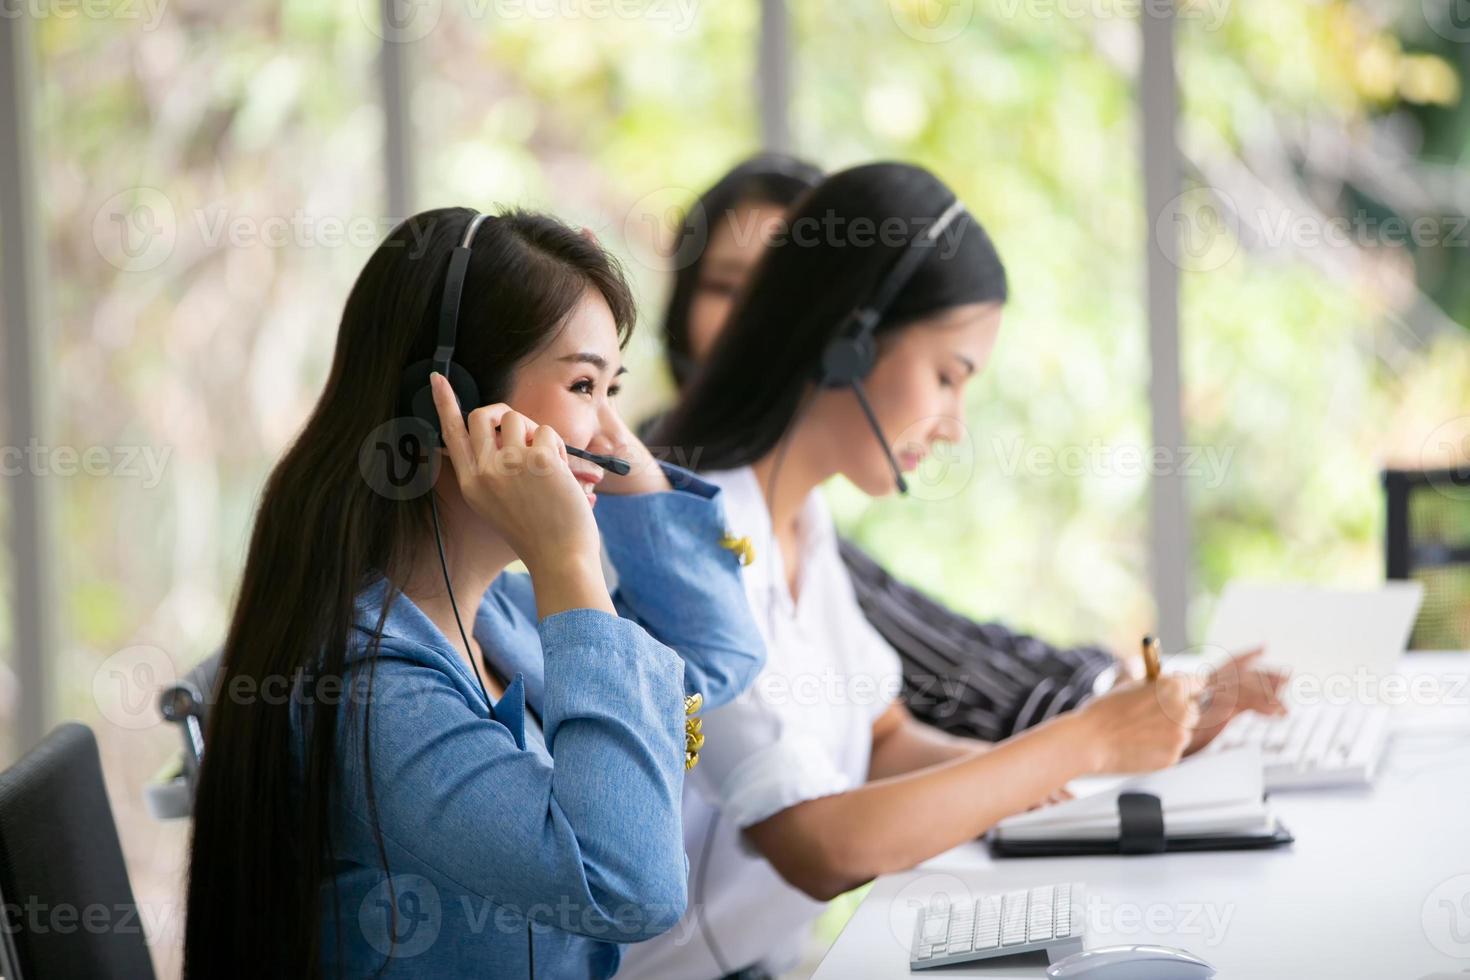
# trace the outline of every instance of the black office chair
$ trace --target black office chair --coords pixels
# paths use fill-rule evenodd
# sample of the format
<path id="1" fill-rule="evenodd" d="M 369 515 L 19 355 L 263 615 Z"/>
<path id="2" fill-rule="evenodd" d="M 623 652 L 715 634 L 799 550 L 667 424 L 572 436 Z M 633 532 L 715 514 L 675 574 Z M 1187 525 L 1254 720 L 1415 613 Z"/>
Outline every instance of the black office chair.
<path id="1" fill-rule="evenodd" d="M 9 936 L 4 951 L 15 956 L 5 980 L 152 980 L 154 975 L 140 913 L 132 892 L 105 787 L 95 737 L 86 726 L 70 722 L 55 729 L 42 743 L 0 776 L 0 888 Z"/>
<path id="2" fill-rule="evenodd" d="M 1385 470 L 1382 475 L 1386 504 L 1386 572 L 1388 579 L 1415 579 L 1424 585 L 1424 601 L 1409 644 L 1413 649 L 1470 649 L 1470 464 L 1454 469 L 1424 470 Z"/>

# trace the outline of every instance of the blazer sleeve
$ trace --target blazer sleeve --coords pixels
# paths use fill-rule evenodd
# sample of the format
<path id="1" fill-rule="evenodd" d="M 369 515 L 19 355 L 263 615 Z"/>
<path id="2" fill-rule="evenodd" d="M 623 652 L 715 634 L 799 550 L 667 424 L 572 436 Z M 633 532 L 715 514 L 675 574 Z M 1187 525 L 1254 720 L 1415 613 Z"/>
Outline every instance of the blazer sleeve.
<path id="1" fill-rule="evenodd" d="M 841 539 L 839 549 L 865 616 L 898 654 L 904 667 L 904 700 L 916 717 L 947 732 L 996 742 L 1077 706 L 1091 696 L 1098 677 L 1117 662 L 1110 652 L 1098 646 L 1059 647 L 996 622 L 981 623 L 954 612 L 918 590 L 898 581 L 857 545 Z"/>
<path id="2" fill-rule="evenodd" d="M 684 658 L 686 690 L 703 694 L 706 706 L 714 709 L 728 703 L 752 683 L 765 661 L 765 646 L 752 615 L 741 578 L 741 565 L 736 553 L 720 544 L 727 532 L 721 489 L 679 467 L 662 463 L 674 490 L 647 494 L 598 496 L 595 512 L 607 556 L 614 571 L 613 598 L 620 614 L 633 619 Z"/>
<path id="3" fill-rule="evenodd" d="M 404 641 L 384 639 L 366 712 L 342 725 L 339 743 L 343 789 L 339 804 L 359 826 L 352 840 L 371 842 L 361 739 L 369 737 L 377 818 L 392 867 L 424 875 L 559 928 L 611 942 L 634 942 L 660 934 L 682 917 L 686 901 L 686 866 L 681 832 L 684 744 L 682 664 L 677 656 L 627 619 L 580 608 L 548 617 L 537 626 L 545 658 L 544 736 L 551 758 L 517 746 L 510 730 L 473 705 L 431 653 Z M 376 852 L 356 856 L 371 864 L 379 861 Z"/>

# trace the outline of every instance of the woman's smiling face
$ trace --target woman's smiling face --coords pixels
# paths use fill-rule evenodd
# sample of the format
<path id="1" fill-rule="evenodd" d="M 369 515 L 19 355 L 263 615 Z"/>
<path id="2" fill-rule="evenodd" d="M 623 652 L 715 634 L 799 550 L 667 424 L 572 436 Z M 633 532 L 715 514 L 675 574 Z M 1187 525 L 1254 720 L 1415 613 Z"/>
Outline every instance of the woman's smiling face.
<path id="1" fill-rule="evenodd" d="M 613 455 L 625 439 L 626 427 L 613 401 L 620 389 L 620 376 L 625 372 L 616 325 L 608 304 L 595 289 L 588 288 L 552 341 L 521 364 L 515 372 L 507 405 L 536 423 L 551 426 L 568 446 Z M 598 466 L 574 457 L 568 463 L 592 501 L 605 472 Z"/>

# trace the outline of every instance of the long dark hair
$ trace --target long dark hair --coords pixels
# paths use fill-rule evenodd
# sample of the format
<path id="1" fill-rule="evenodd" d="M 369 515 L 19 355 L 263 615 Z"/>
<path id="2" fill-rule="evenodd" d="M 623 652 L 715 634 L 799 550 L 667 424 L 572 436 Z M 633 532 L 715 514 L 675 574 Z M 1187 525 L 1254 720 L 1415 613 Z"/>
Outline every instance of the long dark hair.
<path id="1" fill-rule="evenodd" d="M 187 977 L 297 977 L 321 974 L 322 885 L 332 872 L 331 802 L 337 770 L 339 692 L 348 688 L 344 673 L 359 591 L 381 576 L 389 582 L 375 634 L 398 594 L 415 550 L 428 539 L 429 496 L 401 499 L 376 491 L 359 468 L 359 450 L 378 426 L 403 414 L 402 378 L 406 366 L 431 357 L 447 263 L 475 212 L 456 207 L 421 213 L 399 225 L 371 256 L 347 299 L 327 383 L 305 427 L 266 481 L 223 654 L 220 684 L 211 712 L 197 794 L 188 888 L 184 972 Z M 634 319 L 633 301 L 620 270 L 596 243 L 552 218 L 524 211 L 488 218 L 476 234 L 465 283 L 455 361 L 471 374 L 485 403 L 505 399 L 516 366 L 550 342 L 587 290 L 594 289 L 608 302 L 624 344 Z M 388 870 L 372 784 L 369 739 L 361 738 L 369 814 L 385 876 Z M 300 677 L 315 688 L 300 698 L 239 697 L 241 691 L 260 692 L 269 678 L 290 687 Z M 291 764 L 293 738 L 300 739 L 304 762 L 298 783 Z M 301 712 L 301 731 L 292 735 L 291 701 Z M 369 691 L 377 639 L 367 657 Z"/>
<path id="2" fill-rule="evenodd" d="M 822 171 L 815 165 L 793 157 L 776 154 L 759 154 L 740 162 L 700 196 L 684 215 L 674 239 L 674 255 L 679 261 L 664 317 L 666 361 L 677 385 L 683 387 L 691 380 L 694 370 L 690 347 L 688 318 L 701 275 L 708 239 L 725 217 L 743 207 L 766 204 L 786 208 L 822 180 Z"/>
<path id="3" fill-rule="evenodd" d="M 704 469 L 725 469 L 751 464 L 773 449 L 792 421 L 804 392 L 816 381 L 822 350 L 836 333 L 846 314 L 866 298 L 908 242 L 936 219 L 954 199 L 954 193 L 926 169 L 902 163 L 874 163 L 833 174 L 800 200 L 762 255 L 742 296 L 701 371 L 653 437 L 659 444 L 677 447 Z M 980 224 L 966 212 L 950 224 L 900 292 L 875 330 L 878 338 L 919 318 L 969 303 L 1004 303 L 1007 297 L 1006 273 L 992 242 Z"/>

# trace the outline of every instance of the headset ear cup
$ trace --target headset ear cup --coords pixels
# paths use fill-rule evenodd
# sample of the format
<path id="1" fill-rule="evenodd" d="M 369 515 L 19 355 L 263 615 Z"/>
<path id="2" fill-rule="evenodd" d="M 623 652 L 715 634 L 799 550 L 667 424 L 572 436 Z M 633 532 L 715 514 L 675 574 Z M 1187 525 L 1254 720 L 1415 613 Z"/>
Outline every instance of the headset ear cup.
<path id="1" fill-rule="evenodd" d="M 839 338 L 830 342 L 823 352 L 822 361 L 823 385 L 830 387 L 840 387 L 865 378 L 873 366 L 873 344 L 868 338 Z"/>
<path id="2" fill-rule="evenodd" d="M 433 361 L 425 360 L 411 365 L 405 370 L 402 388 L 406 396 L 406 408 L 409 413 L 429 426 L 436 435 L 440 433 L 439 419 L 429 382 L 430 375 L 437 369 Z M 446 376 L 458 400 L 462 414 L 467 415 L 480 406 L 477 384 L 469 372 L 457 363 L 450 361 Z"/>

